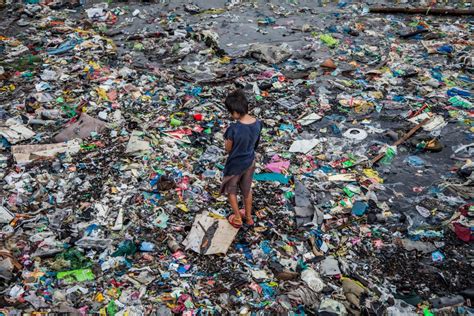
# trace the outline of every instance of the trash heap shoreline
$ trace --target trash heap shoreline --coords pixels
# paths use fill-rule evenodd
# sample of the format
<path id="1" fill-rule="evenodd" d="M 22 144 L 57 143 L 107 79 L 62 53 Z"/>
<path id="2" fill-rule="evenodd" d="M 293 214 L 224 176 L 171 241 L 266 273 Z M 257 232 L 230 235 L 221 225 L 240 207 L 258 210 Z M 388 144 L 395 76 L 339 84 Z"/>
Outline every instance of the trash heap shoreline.
<path id="1" fill-rule="evenodd" d="M 27 1 L 3 8 L 0 32 L 0 315 L 17 315 L 36 312 L 114 315 L 199 315 L 204 314 L 277 315 L 473 315 L 473 294 L 474 155 L 472 18 L 463 16 L 372 14 L 368 5 L 341 1 L 324 7 L 313 1 L 211 1 L 142 3 L 124 2 Z M 251 103 L 251 113 L 264 123 L 254 182 L 254 226 L 235 229 L 225 220 L 231 210 L 218 190 L 225 161 L 223 134 L 230 121 L 222 100 L 236 88 L 243 89 Z"/>

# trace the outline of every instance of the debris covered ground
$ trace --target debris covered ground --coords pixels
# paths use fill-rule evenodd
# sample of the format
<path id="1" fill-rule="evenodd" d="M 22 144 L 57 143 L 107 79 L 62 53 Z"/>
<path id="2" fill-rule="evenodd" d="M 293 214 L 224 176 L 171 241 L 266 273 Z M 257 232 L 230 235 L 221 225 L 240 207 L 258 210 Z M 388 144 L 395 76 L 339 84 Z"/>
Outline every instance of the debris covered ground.
<path id="1" fill-rule="evenodd" d="M 344 2 L 323 8 L 314 1 L 238 2 L 210 1 L 159 3 L 40 3 L 28 0 L 28 4 L 13 4 L 0 11 L 0 163 L 0 314 L 11 315 L 37 311 L 111 315 L 169 314 L 196 315 L 202 314 L 385 315 L 472 315 L 473 278 L 474 162 L 472 17 L 446 17 L 369 14 L 366 5 Z M 222 101 L 228 92 L 243 87 L 252 103 L 252 113 L 265 123 L 254 182 L 256 226 L 235 230 L 224 220 L 230 209 L 219 194 L 220 174 L 224 164 L 223 133 L 230 120 Z"/>

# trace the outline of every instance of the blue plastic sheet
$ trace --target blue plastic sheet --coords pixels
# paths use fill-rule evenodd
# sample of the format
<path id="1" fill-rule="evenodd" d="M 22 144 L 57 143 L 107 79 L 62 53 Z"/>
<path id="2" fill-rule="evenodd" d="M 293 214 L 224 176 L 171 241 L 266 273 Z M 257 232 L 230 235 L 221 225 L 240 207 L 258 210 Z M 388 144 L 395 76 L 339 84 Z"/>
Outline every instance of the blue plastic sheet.
<path id="1" fill-rule="evenodd" d="M 452 88 L 448 90 L 447 91 L 447 95 L 451 97 L 454 96 L 471 97 L 472 95 L 473 94 L 469 91 L 460 89 L 455 87 L 456 88 Z"/>
<path id="2" fill-rule="evenodd" d="M 352 214 L 357 215 L 355 216 L 360 216 L 364 215 L 368 207 L 368 204 L 362 201 L 355 201 L 352 208 Z"/>
<path id="3" fill-rule="evenodd" d="M 46 51 L 50 55 L 59 55 L 67 52 L 75 48 L 75 46 L 81 43 L 83 41 L 79 39 L 73 39 L 61 44 L 58 48 Z"/>
<path id="4" fill-rule="evenodd" d="M 424 166 L 425 165 L 425 161 L 424 160 L 417 156 L 408 156 L 404 161 L 411 166 L 416 168 L 420 168 Z"/>
<path id="5" fill-rule="evenodd" d="M 282 174 L 276 173 L 261 173 L 259 174 L 254 174 L 253 179 L 257 181 L 275 181 L 279 182 L 283 184 L 288 184 L 289 182 L 290 176 L 286 176 Z"/>
<path id="6" fill-rule="evenodd" d="M 253 260 L 253 257 L 250 249 L 248 243 L 237 243 L 235 247 L 236 247 L 237 250 L 242 251 L 244 255 L 247 260 Z"/>
<path id="7" fill-rule="evenodd" d="M 155 246 L 153 243 L 144 241 L 140 245 L 140 251 L 146 252 L 150 252 L 154 250 Z"/>
<path id="8" fill-rule="evenodd" d="M 261 250 L 266 254 L 270 254 L 272 251 L 272 247 L 271 249 L 270 242 L 267 240 L 265 240 L 261 242 L 260 245 Z"/>
<path id="9" fill-rule="evenodd" d="M 446 44 L 437 48 L 437 52 L 440 53 L 445 54 L 449 54 L 453 52 L 454 52 L 454 47 L 451 45 Z"/>
<path id="10" fill-rule="evenodd" d="M 262 289 L 262 290 L 264 297 L 268 299 L 273 297 L 275 296 L 275 292 L 274 287 L 271 286 L 265 283 L 261 283 L 259 284 Z"/>

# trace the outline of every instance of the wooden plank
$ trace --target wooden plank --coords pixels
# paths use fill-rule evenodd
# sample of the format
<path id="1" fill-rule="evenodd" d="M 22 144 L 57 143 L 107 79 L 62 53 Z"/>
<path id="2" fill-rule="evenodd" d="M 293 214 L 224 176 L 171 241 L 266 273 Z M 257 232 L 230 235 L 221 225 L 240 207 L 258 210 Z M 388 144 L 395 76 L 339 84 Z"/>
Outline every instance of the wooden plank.
<path id="1" fill-rule="evenodd" d="M 399 13 L 404 14 L 413 14 L 436 15 L 450 15 L 455 16 L 474 15 L 474 9 L 457 9 L 437 8 L 439 7 L 433 8 L 417 8 L 395 7 L 371 7 L 370 10 L 371 13 L 376 13 L 395 14 Z"/>
<path id="2" fill-rule="evenodd" d="M 430 121 L 430 118 L 427 118 L 414 127 L 406 134 L 401 138 L 395 142 L 392 146 L 397 146 L 403 143 L 408 139 L 415 133 L 423 126 Z M 371 163 L 373 164 L 377 162 L 385 156 L 385 152 L 381 153 L 372 159 Z"/>

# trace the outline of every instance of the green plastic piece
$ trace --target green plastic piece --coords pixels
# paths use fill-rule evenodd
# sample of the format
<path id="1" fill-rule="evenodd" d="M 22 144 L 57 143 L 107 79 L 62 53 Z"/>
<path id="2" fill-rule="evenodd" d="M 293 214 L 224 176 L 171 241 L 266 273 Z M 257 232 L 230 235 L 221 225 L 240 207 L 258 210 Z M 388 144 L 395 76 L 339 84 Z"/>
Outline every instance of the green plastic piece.
<path id="1" fill-rule="evenodd" d="M 137 252 L 137 248 L 134 242 L 130 240 L 125 240 L 120 243 L 117 250 L 112 254 L 112 257 L 123 256 L 132 255 L 136 253 Z"/>
<path id="2" fill-rule="evenodd" d="M 459 96 L 453 96 L 455 97 L 451 97 L 448 101 L 452 104 L 452 106 L 465 109 L 471 109 L 472 107 L 472 103 L 466 99 L 463 98 Z"/>
<path id="3" fill-rule="evenodd" d="M 295 193 L 294 195 L 294 192 L 290 191 L 286 192 L 285 191 L 284 197 L 288 200 L 289 200 L 294 197 Z"/>
<path id="4" fill-rule="evenodd" d="M 351 190 L 346 187 L 344 187 L 343 190 L 349 198 L 350 197 L 351 197 L 355 195 L 355 193 L 351 191 Z"/>
<path id="5" fill-rule="evenodd" d="M 380 162 L 385 165 L 386 165 L 390 164 L 393 160 L 396 154 L 394 150 L 393 149 L 389 147 L 386 152 L 385 156 L 382 158 Z"/>
<path id="6" fill-rule="evenodd" d="M 424 308 L 423 311 L 423 315 L 426 316 L 434 316 L 434 315 L 428 308 Z"/>
<path id="7" fill-rule="evenodd" d="M 117 312 L 117 307 L 114 300 L 111 300 L 108 304 L 106 309 L 107 311 L 107 315 L 114 316 Z"/>
<path id="8" fill-rule="evenodd" d="M 336 39 L 331 36 L 332 35 L 327 34 L 323 34 L 319 36 L 320 40 L 324 43 L 331 48 L 332 48 L 336 47 L 339 43 L 339 40 Z"/>
<path id="9" fill-rule="evenodd" d="M 88 281 L 92 281 L 95 279 L 95 275 L 93 273 L 91 269 L 77 269 L 79 270 L 74 270 L 62 272 L 58 272 L 57 274 L 57 278 L 59 279 L 63 279 L 67 283 L 81 282 Z"/>
<path id="10" fill-rule="evenodd" d="M 348 160 L 346 161 L 345 161 L 342 163 L 343 167 L 347 168 L 350 167 L 354 166 L 354 162 L 352 160 Z"/>

